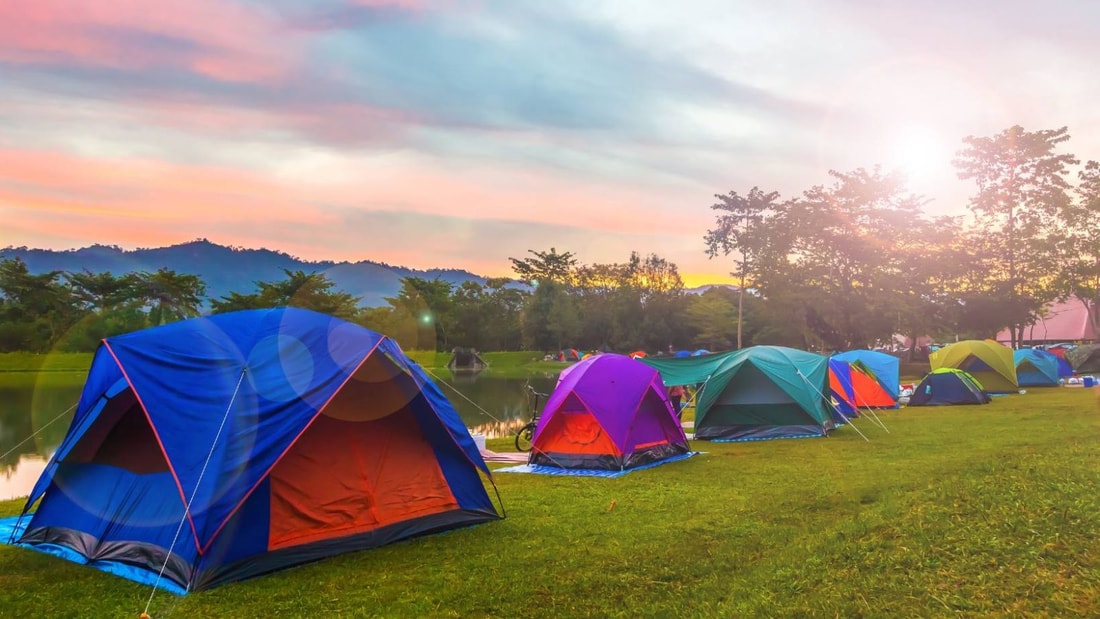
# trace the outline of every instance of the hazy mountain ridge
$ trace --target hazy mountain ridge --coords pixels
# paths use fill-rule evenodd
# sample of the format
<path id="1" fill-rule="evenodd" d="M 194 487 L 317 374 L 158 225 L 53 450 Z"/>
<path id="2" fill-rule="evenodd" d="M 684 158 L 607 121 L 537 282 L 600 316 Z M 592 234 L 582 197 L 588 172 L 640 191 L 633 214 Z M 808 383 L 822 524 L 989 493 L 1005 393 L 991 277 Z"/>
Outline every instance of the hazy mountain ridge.
<path id="1" fill-rule="evenodd" d="M 163 267 L 182 274 L 198 275 L 206 284 L 208 298 L 217 299 L 232 292 L 253 293 L 256 281 L 277 281 L 285 278 L 284 270 L 324 273 L 340 290 L 361 298 L 363 306 L 386 306 L 384 297 L 393 296 L 399 291 L 401 278 L 412 276 L 430 280 L 437 278 L 455 285 L 469 280 L 484 284 L 487 278 L 459 269 L 436 269 L 420 270 L 366 260 L 357 262 L 306 261 L 275 250 L 235 248 L 219 245 L 202 238 L 190 242 L 166 247 L 126 250 L 115 246 L 97 245 L 73 250 L 53 250 L 22 247 L 6 247 L 0 250 L 0 260 L 19 258 L 25 262 L 31 274 L 39 274 L 54 271 L 80 272 L 84 270 L 96 273 L 105 271 L 117 275 L 135 271 L 155 271 Z"/>
<path id="2" fill-rule="evenodd" d="M 374 307 L 386 305 L 385 298 L 396 295 L 400 289 L 402 278 L 411 276 L 431 280 L 437 278 L 455 285 L 468 281 L 484 284 L 488 278 L 460 269 L 446 268 L 420 270 L 367 260 L 356 262 L 313 261 L 303 260 L 277 250 L 240 248 L 219 245 L 203 239 L 166 247 L 126 250 L 116 246 L 99 245 L 67 250 L 54 250 L 23 247 L 7 247 L 0 249 L 0 260 L 21 258 L 33 275 L 54 271 L 80 272 L 84 270 L 94 273 L 109 272 L 116 276 L 135 271 L 154 271 L 165 267 L 178 273 L 198 275 L 207 285 L 207 298 L 218 299 L 232 292 L 253 293 L 257 281 L 278 281 L 285 278 L 284 270 L 324 273 L 339 290 L 361 298 L 361 305 Z M 684 289 L 689 294 L 700 294 L 714 287 L 736 290 L 736 286 L 725 284 L 708 284 Z"/>

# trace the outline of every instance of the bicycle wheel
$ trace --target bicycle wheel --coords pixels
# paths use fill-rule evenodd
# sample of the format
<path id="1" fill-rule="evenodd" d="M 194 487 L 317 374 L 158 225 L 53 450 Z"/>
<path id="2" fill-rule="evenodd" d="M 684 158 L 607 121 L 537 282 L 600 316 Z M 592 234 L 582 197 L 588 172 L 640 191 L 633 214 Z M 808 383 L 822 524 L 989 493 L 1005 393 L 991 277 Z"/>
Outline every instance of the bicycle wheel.
<path id="1" fill-rule="evenodd" d="M 515 445 L 517 450 L 523 452 L 529 452 L 532 448 L 532 441 L 533 435 L 536 425 L 534 422 L 530 422 L 521 428 L 517 433 L 515 439 Z"/>

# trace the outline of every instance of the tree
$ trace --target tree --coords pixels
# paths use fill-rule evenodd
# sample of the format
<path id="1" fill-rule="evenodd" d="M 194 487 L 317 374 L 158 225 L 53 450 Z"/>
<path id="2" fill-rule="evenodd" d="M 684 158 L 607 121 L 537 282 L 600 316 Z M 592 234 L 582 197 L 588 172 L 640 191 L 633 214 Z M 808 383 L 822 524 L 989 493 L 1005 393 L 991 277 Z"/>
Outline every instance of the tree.
<path id="1" fill-rule="evenodd" d="M 897 259 L 890 268 L 890 279 L 893 293 L 897 298 L 898 333 L 907 335 L 914 344 L 909 351 L 909 360 L 916 360 L 918 338 L 923 335 L 939 334 L 949 330 L 959 334 L 959 321 L 966 306 L 965 302 L 971 280 L 968 276 L 975 274 L 976 268 L 967 238 L 964 234 L 958 217 L 928 217 L 915 215 L 908 221 L 909 233 L 895 240 L 892 253 Z"/>
<path id="2" fill-rule="evenodd" d="M 731 299 L 732 291 L 720 288 L 712 288 L 693 298 L 687 305 L 686 319 L 696 332 L 696 341 L 710 351 L 728 350 L 736 339 L 740 324 L 738 318 L 737 299 Z"/>
<path id="3" fill-rule="evenodd" d="M 146 328 L 149 323 L 144 307 L 145 303 L 138 274 L 130 273 L 116 276 L 109 272 L 94 273 L 85 270 L 78 273 L 66 273 L 65 277 L 71 292 L 72 301 L 82 316 L 78 323 L 71 328 L 57 346 L 63 350 L 82 351 L 94 350 L 101 339 Z"/>
<path id="4" fill-rule="evenodd" d="M 298 307 L 354 321 L 359 311 L 358 306 L 360 299 L 348 293 L 334 291 L 335 285 L 325 274 L 316 272 L 308 273 L 300 270 L 294 271 L 284 269 L 285 279 L 273 282 L 255 282 L 256 292 L 249 294 L 232 292 L 211 303 L 213 314 L 239 310 L 284 307 Z"/>
<path id="5" fill-rule="evenodd" d="M 615 342 L 617 336 L 616 315 L 613 299 L 626 279 L 623 264 L 594 264 L 579 266 L 575 272 L 575 288 L 574 292 L 579 312 L 582 317 L 582 326 L 579 337 L 583 347 L 612 346 L 616 348 L 624 348 L 630 345 Z"/>
<path id="6" fill-rule="evenodd" d="M 1060 298 L 1076 298 L 1085 305 L 1094 332 L 1100 332 L 1100 162 L 1089 160 L 1079 174 L 1079 184 L 1076 190 L 1078 200 L 1074 201 L 1066 212 L 1066 225 L 1060 246 L 1057 276 L 1055 284 Z"/>
<path id="7" fill-rule="evenodd" d="M 580 346 L 592 349 L 612 348 L 622 350 L 662 348 L 672 340 L 687 341 L 687 329 L 683 328 L 681 300 L 683 293 L 683 284 L 676 265 L 655 254 L 651 254 L 643 258 L 636 252 L 632 252 L 626 263 L 583 265 L 575 269 L 572 277 L 574 284 L 571 291 L 581 319 L 581 329 L 578 334 Z"/>
<path id="8" fill-rule="evenodd" d="M 61 271 L 53 271 L 37 275 L 31 275 L 26 263 L 19 259 L 0 261 L 0 351 L 26 350 L 38 352 L 47 352 L 79 318 L 80 312 L 73 303 L 69 290 L 60 283 Z"/>
<path id="9" fill-rule="evenodd" d="M 685 327 L 683 280 L 679 274 L 677 265 L 655 254 L 649 254 L 643 259 L 633 251 L 628 262 L 627 279 L 628 286 L 636 292 L 641 311 L 641 327 L 638 343 L 651 350 L 670 343 L 688 346 L 693 342 L 691 329 Z"/>
<path id="10" fill-rule="evenodd" d="M 133 303 L 136 295 L 136 288 L 138 284 L 138 278 L 135 274 L 131 273 L 116 277 L 111 272 L 92 273 L 86 269 L 79 273 L 66 273 L 65 277 L 71 289 L 75 303 L 79 304 L 83 309 L 100 314 L 123 305 Z"/>
<path id="11" fill-rule="evenodd" d="M 1055 154 L 1057 146 L 1071 139 L 1067 128 L 1029 132 L 1017 124 L 992 137 L 967 136 L 963 141 L 966 145 L 953 162 L 961 180 L 974 180 L 978 191 L 970 200 L 970 207 L 990 241 L 989 250 L 984 256 L 991 293 L 1003 293 L 1002 304 L 1010 309 L 1008 325 L 1012 331 L 1012 346 L 1017 347 L 1023 327 L 1038 310 L 1058 294 L 1044 276 L 1053 266 L 1052 260 L 1065 211 L 1070 205 L 1068 167 L 1079 162 L 1072 154 Z"/>
<path id="12" fill-rule="evenodd" d="M 522 315 L 522 329 L 524 345 L 528 350 L 559 350 L 565 347 L 574 345 L 582 325 L 576 300 L 563 283 L 552 280 L 548 280 L 540 283 L 531 295 L 530 299 Z"/>
<path id="13" fill-rule="evenodd" d="M 180 274 L 166 268 L 161 268 L 152 273 L 144 272 L 137 275 L 136 288 L 149 306 L 149 324 L 156 326 L 200 315 L 200 311 L 205 293 L 205 284 L 198 276 L 189 274 Z"/>
<path id="14" fill-rule="evenodd" d="M 488 340 L 482 347 L 489 350 L 522 350 L 522 311 L 530 296 L 529 292 L 512 285 L 514 281 L 508 278 L 499 277 L 486 280 L 486 288 L 490 294 L 483 308 L 487 321 L 487 329 L 485 334 Z"/>
<path id="15" fill-rule="evenodd" d="M 402 331 L 403 337 L 408 338 L 411 332 L 417 334 L 416 346 L 421 346 L 430 340 L 430 350 L 449 350 L 448 332 L 456 329 L 452 313 L 453 301 L 451 296 L 453 288 L 452 284 L 438 278 L 431 280 L 414 277 L 406 277 L 401 279 L 401 287 L 397 295 L 386 299 L 393 309 L 396 317 L 402 320 L 405 327 Z M 431 337 L 420 337 L 422 332 L 430 332 Z"/>
<path id="16" fill-rule="evenodd" d="M 532 250 L 527 251 L 535 257 L 522 259 L 508 258 L 512 263 L 513 271 L 518 275 L 520 280 L 526 283 L 536 285 L 549 280 L 563 284 L 571 284 L 577 261 L 573 252 L 557 253 L 556 248 L 551 248 L 549 252 L 543 252 Z"/>
<path id="17" fill-rule="evenodd" d="M 528 250 L 535 258 L 509 259 L 522 282 L 536 286 L 522 315 L 522 329 L 525 346 L 534 349 L 560 349 L 579 335 L 581 323 L 576 302 L 572 294 L 575 277 L 576 260 L 572 252 L 559 254 L 554 247 L 548 252 Z"/>
<path id="18" fill-rule="evenodd" d="M 730 199 L 730 215 L 707 237 L 712 251 L 742 248 L 744 268 L 771 313 L 802 327 L 802 346 L 847 349 L 891 337 L 899 325 L 901 299 L 895 281 L 906 257 L 897 249 L 909 233 L 909 222 L 918 215 L 923 199 L 908 192 L 901 174 L 861 169 L 849 173 L 829 172 L 835 182 L 830 186 L 818 185 L 804 192 L 801 197 L 778 203 L 776 195 L 753 191 L 751 199 L 734 196 Z M 758 214 L 747 229 L 737 222 L 754 213 Z"/>
<path id="19" fill-rule="evenodd" d="M 748 278 L 758 266 L 756 260 L 759 254 L 764 250 L 767 239 L 765 224 L 776 215 L 780 194 L 776 192 L 765 192 L 754 186 L 745 197 L 733 191 L 725 195 L 715 195 L 719 202 L 710 207 L 721 212 L 716 218 L 716 228 L 708 230 L 704 239 L 708 254 L 712 259 L 721 251 L 723 255 L 736 254 L 734 275 L 739 279 L 737 313 L 737 349 L 743 348 L 742 330 L 744 303 L 744 292 Z"/>
<path id="20" fill-rule="evenodd" d="M 453 328 L 450 342 L 454 345 L 472 347 L 483 350 L 519 350 L 522 346 L 522 337 L 520 317 L 528 293 L 514 286 L 510 278 L 488 278 L 484 285 L 471 281 L 465 282 L 454 290 L 452 301 Z"/>

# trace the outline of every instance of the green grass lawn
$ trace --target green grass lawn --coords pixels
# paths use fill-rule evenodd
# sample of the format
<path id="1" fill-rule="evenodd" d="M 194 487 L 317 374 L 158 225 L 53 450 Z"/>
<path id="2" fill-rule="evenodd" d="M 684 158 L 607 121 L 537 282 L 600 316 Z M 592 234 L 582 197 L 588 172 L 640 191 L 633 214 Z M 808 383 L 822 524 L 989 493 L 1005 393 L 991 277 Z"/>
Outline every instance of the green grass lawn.
<path id="1" fill-rule="evenodd" d="M 21 352 L 10 352 L 8 353 L 0 353 L 0 372 L 50 372 L 54 371 L 69 372 L 79 371 L 86 372 L 91 363 L 93 353 L 54 353 L 44 354 Z"/>
<path id="2" fill-rule="evenodd" d="M 0 353 L 0 372 L 71 372 L 75 371 L 86 372 L 92 362 L 92 353 L 55 353 L 43 354 L 20 352 Z M 558 372 L 568 364 L 555 361 L 543 361 L 541 353 L 526 351 L 517 352 L 490 352 L 479 355 L 490 365 L 486 372 L 490 375 L 505 377 L 525 377 L 534 372 Z M 422 366 L 430 370 L 444 370 L 452 355 L 448 352 L 418 351 L 405 351 L 408 356 Z"/>
<path id="3" fill-rule="evenodd" d="M 508 513 L 505 520 L 337 557 L 185 597 L 157 592 L 150 609 L 153 618 L 174 617 L 779 617 L 1100 616 L 1100 412 L 1094 393 L 1066 387 L 998 398 L 986 406 L 904 409 L 880 414 L 891 432 L 857 419 L 869 442 L 844 427 L 828 438 L 693 445 L 705 455 L 614 479 L 566 478 L 501 473 L 494 476 Z M 4 546 L 0 548 L 0 615 L 16 617 L 138 617 L 151 593 L 149 588 L 28 550 Z M 0 503 L 0 516 L 18 513 L 19 502 Z M 511 439 L 496 439 L 488 447 L 500 451 L 510 449 Z"/>

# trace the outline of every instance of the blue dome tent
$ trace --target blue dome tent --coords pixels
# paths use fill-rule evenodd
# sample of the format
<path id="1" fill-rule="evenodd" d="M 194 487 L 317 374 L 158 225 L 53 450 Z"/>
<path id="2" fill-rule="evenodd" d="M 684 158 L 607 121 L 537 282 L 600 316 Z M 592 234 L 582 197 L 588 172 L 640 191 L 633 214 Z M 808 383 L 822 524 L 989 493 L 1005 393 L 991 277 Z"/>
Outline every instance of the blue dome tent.
<path id="1" fill-rule="evenodd" d="M 437 386 L 389 338 L 342 320 L 303 309 L 248 310 L 188 320 L 103 340 L 94 357 L 71 427 L 28 498 L 23 515 L 5 525 L 12 534 L 3 541 L 36 549 L 178 593 L 200 590 L 332 555 L 498 518 L 482 479 L 490 474 L 463 422 Z"/>

